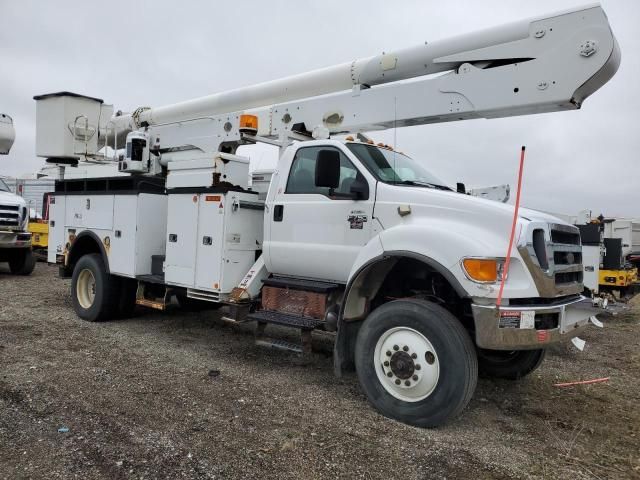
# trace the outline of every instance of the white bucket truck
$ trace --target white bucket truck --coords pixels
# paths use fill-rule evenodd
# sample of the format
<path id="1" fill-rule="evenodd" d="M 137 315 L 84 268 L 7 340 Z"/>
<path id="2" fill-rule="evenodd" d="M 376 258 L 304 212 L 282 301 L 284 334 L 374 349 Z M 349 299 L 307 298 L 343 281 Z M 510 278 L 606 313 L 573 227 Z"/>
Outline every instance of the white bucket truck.
<path id="1" fill-rule="evenodd" d="M 438 122 L 573 110 L 615 74 L 621 55 L 602 8 L 596 5 L 524 21 L 160 108 L 144 108 L 105 120 L 112 110 L 97 99 L 63 93 L 37 97 L 37 154 L 59 163 L 99 157 L 101 147 L 126 148 L 122 158 L 114 158 L 125 177 L 75 179 L 58 182 L 51 207 L 50 262 L 58 264 L 62 275 L 72 277 L 72 300 L 79 317 L 93 321 L 128 315 L 136 304 L 163 310 L 174 295 L 184 302 L 207 302 L 228 307 L 227 319 L 255 322 L 258 344 L 308 352 L 313 330 L 335 332 L 335 369 L 338 374 L 354 366 L 366 396 L 383 414 L 417 426 L 437 426 L 461 412 L 473 394 L 478 373 L 516 379 L 533 371 L 542 361 L 547 346 L 580 333 L 593 313 L 582 301 L 581 239 L 577 228 L 543 213 L 521 209 L 507 278 L 502 279 L 514 207 L 452 191 L 428 168 L 425 159 L 413 159 L 387 146 L 373 144 L 362 132 Z M 248 189 L 248 160 L 235 154 L 239 145 L 266 142 L 280 147 L 279 162 L 265 192 Z M 301 345 L 266 337 L 265 328 L 273 323 L 301 330 Z M 504 281 L 502 304 L 497 305 L 499 286 Z"/>

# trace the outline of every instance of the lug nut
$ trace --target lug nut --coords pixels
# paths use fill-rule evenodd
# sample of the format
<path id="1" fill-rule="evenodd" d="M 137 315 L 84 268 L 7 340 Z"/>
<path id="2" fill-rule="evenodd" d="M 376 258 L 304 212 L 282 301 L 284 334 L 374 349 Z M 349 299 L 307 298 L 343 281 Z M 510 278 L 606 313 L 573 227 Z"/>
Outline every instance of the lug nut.
<path id="1" fill-rule="evenodd" d="M 413 375 L 412 378 L 415 382 L 416 381 L 418 380 L 418 376 L 417 375 Z"/>
<path id="2" fill-rule="evenodd" d="M 392 372 L 388 372 L 387 375 L 388 377 L 392 377 L 393 375 L 393 373 Z"/>
<path id="3" fill-rule="evenodd" d="M 384 364 L 385 367 L 388 367 L 390 365 L 389 361 L 385 361 Z"/>
<path id="4" fill-rule="evenodd" d="M 387 356 L 391 356 L 392 354 L 392 352 L 391 351 L 387 351 L 386 354 Z"/>
<path id="5" fill-rule="evenodd" d="M 411 384 L 412 383 L 408 380 L 405 381 L 405 386 L 410 386 Z"/>
<path id="6" fill-rule="evenodd" d="M 405 345 L 403 348 L 403 349 L 406 353 L 409 349 L 409 347 Z"/>
<path id="7" fill-rule="evenodd" d="M 416 353 L 412 353 L 411 355 L 412 359 L 417 359 L 417 355 Z"/>
<path id="8" fill-rule="evenodd" d="M 416 364 L 414 368 L 416 369 L 414 370 L 419 370 L 421 369 L 421 365 L 420 364 Z"/>
<path id="9" fill-rule="evenodd" d="M 395 381 L 396 385 L 400 385 L 401 384 L 401 380 L 400 379 L 396 379 Z"/>
<path id="10" fill-rule="evenodd" d="M 394 345 L 393 348 L 394 351 L 398 351 L 399 349 L 398 345 Z"/>

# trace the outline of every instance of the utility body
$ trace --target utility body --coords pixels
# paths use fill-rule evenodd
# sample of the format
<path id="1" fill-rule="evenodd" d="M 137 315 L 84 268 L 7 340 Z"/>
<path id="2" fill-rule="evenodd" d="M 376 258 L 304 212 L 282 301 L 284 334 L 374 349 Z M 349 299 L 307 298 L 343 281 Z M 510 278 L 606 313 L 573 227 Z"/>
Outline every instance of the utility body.
<path id="1" fill-rule="evenodd" d="M 62 275 L 72 277 L 72 299 L 79 317 L 96 321 L 130 314 L 136 304 L 164 310 L 175 296 L 183 307 L 225 306 L 224 319 L 238 322 L 255 321 L 257 344 L 308 353 L 314 330 L 335 334 L 334 358 L 336 374 L 355 367 L 366 397 L 385 415 L 419 426 L 436 426 L 457 415 L 472 397 L 478 373 L 508 378 L 524 377 L 541 363 L 546 346 L 580 333 L 594 313 L 584 301 L 579 229 L 547 214 L 521 209 L 501 305 L 497 305 L 514 208 L 451 190 L 427 168 L 425 158 L 414 159 L 385 145 L 375 144 L 362 132 L 420 124 L 576 109 L 617 71 L 620 53 L 602 8 L 596 5 L 541 17 L 165 107 L 112 116 L 113 108 L 98 99 L 64 92 L 37 97 L 37 154 L 58 165 L 87 160 L 117 162 L 119 177 L 59 180 L 51 199 L 49 262 L 58 264 Z M 276 145 L 280 152 L 277 168 L 271 174 L 255 173 L 252 187 L 248 186 L 249 160 L 236 154 L 238 146 L 259 142 Z M 275 324 L 300 330 L 300 345 L 267 336 L 266 327 Z M 105 158 L 106 145 L 116 154 Z"/>

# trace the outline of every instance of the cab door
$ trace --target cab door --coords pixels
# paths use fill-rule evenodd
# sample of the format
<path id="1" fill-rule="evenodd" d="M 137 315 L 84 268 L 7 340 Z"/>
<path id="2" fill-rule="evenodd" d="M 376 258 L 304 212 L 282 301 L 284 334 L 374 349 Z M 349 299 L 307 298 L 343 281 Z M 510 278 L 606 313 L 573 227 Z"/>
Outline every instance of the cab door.
<path id="1" fill-rule="evenodd" d="M 371 239 L 375 184 L 369 173 L 361 167 L 357 167 L 341 149 L 333 145 L 301 146 L 295 153 L 290 169 L 279 178 L 277 187 L 270 200 L 268 215 L 269 228 L 265 230 L 267 236 L 265 244 L 265 260 L 269 271 L 276 274 L 286 275 L 345 283 L 360 250 Z M 327 156 L 328 151 L 339 156 L 339 178 L 335 189 L 316 185 L 316 170 L 319 156 Z M 358 199 L 352 191 L 354 184 L 361 191 Z"/>

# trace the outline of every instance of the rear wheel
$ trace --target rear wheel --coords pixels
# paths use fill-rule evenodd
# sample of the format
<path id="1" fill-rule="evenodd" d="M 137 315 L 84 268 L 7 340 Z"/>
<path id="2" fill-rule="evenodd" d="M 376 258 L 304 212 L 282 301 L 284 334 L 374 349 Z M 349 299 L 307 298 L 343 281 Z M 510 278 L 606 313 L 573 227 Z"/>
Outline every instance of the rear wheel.
<path id="1" fill-rule="evenodd" d="M 459 414 L 470 401 L 477 382 L 477 361 L 473 344 L 467 332 L 453 315 L 442 307 L 427 301 L 410 299 L 390 302 L 374 310 L 365 321 L 359 331 L 356 346 L 356 367 L 360 383 L 370 402 L 384 415 L 409 424 L 421 427 L 437 427 Z"/>
<path id="2" fill-rule="evenodd" d="M 545 357 L 546 349 L 514 351 L 505 351 L 478 349 L 478 356 L 479 374 L 484 377 L 489 377 L 516 380 L 525 376 L 531 373 L 539 367 Z"/>
<path id="3" fill-rule="evenodd" d="M 30 275 L 35 268 L 36 260 L 31 249 L 27 250 L 16 251 L 9 260 L 10 271 L 13 273 L 11 274 L 20 275 Z"/>
<path id="4" fill-rule="evenodd" d="M 99 254 L 89 254 L 80 258 L 76 264 L 73 271 L 71 289 L 72 302 L 77 315 L 84 320 L 93 321 L 99 321 L 111 319 L 116 313 L 120 283 L 118 278 L 107 273 L 102 259 Z"/>

